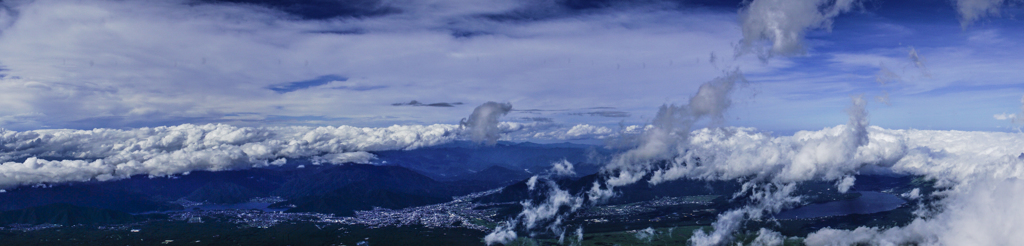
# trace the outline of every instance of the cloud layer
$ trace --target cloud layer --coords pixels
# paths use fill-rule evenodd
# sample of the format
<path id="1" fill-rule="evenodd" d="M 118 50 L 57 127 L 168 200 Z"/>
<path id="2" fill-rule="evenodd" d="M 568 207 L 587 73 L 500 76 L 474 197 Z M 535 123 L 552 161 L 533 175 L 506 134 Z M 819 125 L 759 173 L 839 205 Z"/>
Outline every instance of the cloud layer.
<path id="1" fill-rule="evenodd" d="M 500 0 L 478 1 L 409 1 L 381 3 L 397 11 L 353 18 L 297 19 L 287 7 L 171 0 L 153 4 L 136 1 L 77 1 L 43 0 L 4 2 L 0 12 L 0 65 L 6 69 L 0 77 L 0 127 L 19 130 L 54 128 L 127 128 L 184 124 L 226 123 L 243 126 L 284 125 L 330 125 L 385 126 L 396 124 L 451 124 L 466 114 L 462 109 L 439 107 L 433 108 L 388 107 L 395 102 L 462 102 L 476 105 L 493 100 L 508 101 L 525 108 L 580 108 L 597 106 L 637 106 L 660 104 L 664 95 L 613 105 L 607 105 L 607 98 L 623 92 L 632 95 L 651 94 L 639 88 L 627 86 L 621 81 L 636 81 L 686 90 L 691 82 L 671 79 L 682 73 L 700 79 L 718 74 L 718 70 L 700 61 L 710 50 L 729 51 L 728 41 L 739 38 L 731 29 L 701 27 L 708 22 L 734 26 L 731 13 L 665 10 L 642 4 L 607 11 L 598 9 L 587 13 L 559 10 L 543 15 L 545 3 Z M 574 94 L 578 103 L 552 99 L 551 94 Z M 526 21 L 505 21 L 513 15 L 525 15 Z M 601 115 L 632 116 L 626 111 Z M 568 115 L 552 115 L 564 119 L 579 119 Z M 651 52 L 654 48 L 676 52 Z M 583 123 L 558 119 L 565 124 Z M 608 89 L 578 90 L 583 87 Z M 750 59 L 736 63 L 756 63 Z M 606 119 L 613 124 L 622 119 Z"/>
<path id="2" fill-rule="evenodd" d="M 633 130 L 620 132 L 586 125 L 564 126 L 552 124 L 493 122 L 487 132 L 492 139 L 478 139 L 480 133 L 471 128 L 464 128 L 458 125 L 396 125 L 388 127 L 372 128 L 346 126 L 330 127 L 239 127 L 221 124 L 192 125 L 186 124 L 176 126 L 120 130 L 116 129 L 8 131 L 0 129 L 0 189 L 24 185 L 120 179 L 136 175 L 163 176 L 181 174 L 199 170 L 214 171 L 253 168 L 286 164 L 286 158 L 310 159 L 313 163 L 369 163 L 376 158 L 370 151 L 406 150 L 438 145 L 460 140 L 554 140 L 605 139 L 625 134 L 635 134 L 637 126 L 631 126 Z M 573 173 L 572 163 L 557 163 L 553 172 L 566 175 Z"/>
<path id="3" fill-rule="evenodd" d="M 0 159 L 0 188 L 41 183 L 119 179 L 137 175 L 163 176 L 180 174 L 198 170 L 218 171 L 285 164 L 282 158 L 318 158 L 324 162 L 335 163 L 358 162 L 367 163 L 373 156 L 365 151 L 412 149 L 451 142 L 459 137 L 458 127 L 453 125 L 395 126 L 383 128 L 333 127 L 285 127 L 255 128 L 224 125 L 187 125 L 121 130 L 107 129 L 83 130 L 46 130 L 23 132 L 3 132 Z"/>

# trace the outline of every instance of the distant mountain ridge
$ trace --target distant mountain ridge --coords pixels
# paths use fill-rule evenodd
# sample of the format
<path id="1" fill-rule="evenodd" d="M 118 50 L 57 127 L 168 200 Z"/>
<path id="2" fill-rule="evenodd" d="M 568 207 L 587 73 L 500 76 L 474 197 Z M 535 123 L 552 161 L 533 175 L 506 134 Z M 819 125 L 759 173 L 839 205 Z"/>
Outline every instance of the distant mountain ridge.
<path id="1" fill-rule="evenodd" d="M 395 165 L 409 168 L 439 181 L 446 181 L 457 180 L 473 173 L 477 170 L 481 171 L 494 166 L 498 166 L 513 170 L 525 170 L 532 173 L 542 173 L 551 168 L 552 163 L 565 160 L 576 165 L 577 173 L 584 175 L 595 173 L 600 169 L 600 165 L 617 151 L 599 146 L 564 143 L 554 144 L 520 143 L 500 142 L 494 146 L 483 146 L 467 142 L 456 142 L 448 144 L 411 150 L 381 151 L 375 153 L 381 161 L 386 161 L 388 165 Z"/>
<path id="2" fill-rule="evenodd" d="M 221 181 L 212 181 L 187 195 L 185 199 L 193 201 L 206 202 L 218 204 L 230 204 L 246 202 L 253 198 L 263 195 L 261 193 L 240 185 L 231 182 Z"/>
<path id="3" fill-rule="evenodd" d="M 313 164 L 310 159 L 287 159 L 286 165 L 238 170 L 216 171 L 194 171 L 187 174 L 164 177 L 135 176 L 127 179 L 103 182 L 96 181 L 47 185 L 43 187 L 17 187 L 0 194 L 0 211 L 20 210 L 54 204 L 62 204 L 135 213 L 185 209 L 177 200 L 181 199 L 211 204 L 229 204 L 242 203 L 257 197 L 277 196 L 287 199 L 278 206 L 295 205 L 294 211 L 300 211 L 348 214 L 355 210 L 379 207 L 396 209 L 449 201 L 452 197 L 496 188 L 523 181 L 533 175 L 547 173 L 553 162 L 567 160 L 576 165 L 576 171 L 582 175 L 596 172 L 600 166 L 587 161 L 598 161 L 612 151 L 588 145 L 519 143 L 500 142 L 494 146 L 483 146 L 473 143 L 460 141 L 444 145 L 405 151 L 386 151 L 372 152 L 377 156 L 372 165 L 356 164 Z"/>
<path id="4" fill-rule="evenodd" d="M 465 174 L 452 178 L 455 180 L 463 180 L 486 181 L 498 182 L 504 185 L 506 185 L 529 178 L 534 175 L 523 170 L 513 170 L 501 166 L 495 165 L 474 173 Z"/>

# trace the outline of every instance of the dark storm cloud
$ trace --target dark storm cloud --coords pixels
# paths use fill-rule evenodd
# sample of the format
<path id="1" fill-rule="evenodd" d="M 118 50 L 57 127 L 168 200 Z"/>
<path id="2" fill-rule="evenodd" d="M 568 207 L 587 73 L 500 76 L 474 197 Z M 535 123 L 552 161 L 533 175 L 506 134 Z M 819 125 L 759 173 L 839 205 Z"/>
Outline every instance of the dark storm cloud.
<path id="1" fill-rule="evenodd" d="M 642 0 L 638 1 L 622 0 L 557 0 L 549 2 L 538 2 L 526 5 L 520 8 L 502 13 L 480 15 L 484 18 L 495 21 L 510 22 L 526 22 L 575 16 L 604 10 L 619 9 L 635 7 L 651 7 L 663 10 L 686 10 L 696 8 L 703 8 L 723 10 L 731 12 L 742 6 L 743 0 L 726 0 L 722 1 L 708 0 Z"/>
<path id="2" fill-rule="evenodd" d="M 623 111 L 602 110 L 602 111 L 579 112 L 568 113 L 570 114 L 568 115 L 587 116 L 613 117 L 619 118 L 624 117 L 630 117 L 631 115 L 630 113 Z"/>
<path id="3" fill-rule="evenodd" d="M 356 35 L 363 34 L 367 33 L 367 30 L 363 29 L 356 28 L 352 28 L 350 29 L 330 30 L 326 30 L 312 31 L 308 33 L 319 34 L 327 34 L 348 35 Z"/>
<path id="4" fill-rule="evenodd" d="M 512 112 L 530 113 L 553 112 L 577 111 L 586 110 L 606 110 L 615 109 L 615 107 L 586 107 L 588 108 L 568 109 L 513 109 Z"/>
<path id="5" fill-rule="evenodd" d="M 453 107 L 457 105 L 461 105 L 464 103 L 460 102 L 456 102 L 448 103 L 449 102 L 429 103 L 430 104 L 418 102 L 417 100 L 412 100 L 412 101 L 404 103 L 393 103 L 392 106 L 417 106 L 438 107 Z"/>
<path id="6" fill-rule="evenodd" d="M 201 0 L 197 3 L 206 4 L 219 4 L 228 3 L 252 5 L 260 6 L 281 11 L 303 19 L 309 19 L 313 20 L 352 17 L 358 18 L 363 17 L 372 17 L 402 13 L 399 9 L 389 5 L 379 0 Z"/>
<path id="7" fill-rule="evenodd" d="M 313 79 L 302 81 L 290 82 L 278 84 L 271 85 L 266 88 L 272 90 L 278 93 L 282 94 L 308 88 L 324 85 L 331 82 L 338 81 L 346 81 L 347 78 L 336 75 L 324 75 Z"/>
<path id="8" fill-rule="evenodd" d="M 541 122 L 546 123 L 550 123 L 555 121 L 551 118 L 547 117 L 521 117 L 518 119 L 525 121 Z"/>
<path id="9" fill-rule="evenodd" d="M 347 90 L 356 91 L 367 91 L 381 89 L 387 88 L 390 86 L 378 85 L 374 86 L 366 85 L 356 85 L 354 86 L 341 86 L 331 87 L 331 89 Z"/>
<path id="10" fill-rule="evenodd" d="M 612 117 L 630 117 L 631 115 L 629 112 L 614 110 L 614 107 L 587 107 L 589 108 L 569 109 L 532 109 L 512 110 L 515 112 L 522 113 L 535 114 L 556 113 L 567 112 L 566 115 L 581 116 L 589 116 Z"/>

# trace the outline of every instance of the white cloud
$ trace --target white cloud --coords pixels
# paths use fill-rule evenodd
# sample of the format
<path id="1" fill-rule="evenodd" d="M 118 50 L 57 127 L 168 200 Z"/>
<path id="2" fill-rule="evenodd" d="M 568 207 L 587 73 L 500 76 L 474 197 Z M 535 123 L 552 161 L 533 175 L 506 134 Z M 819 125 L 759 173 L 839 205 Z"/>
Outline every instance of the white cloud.
<path id="1" fill-rule="evenodd" d="M 352 152 L 329 154 L 321 156 L 317 156 L 312 159 L 312 162 L 315 164 L 327 163 L 338 164 L 351 163 L 366 164 L 370 164 L 370 161 L 376 158 L 376 156 L 370 153 L 362 151 L 358 151 L 356 152 Z"/>
<path id="2" fill-rule="evenodd" d="M 552 163 L 551 171 L 554 175 L 559 176 L 575 176 L 576 174 L 573 164 L 564 159 L 563 160 Z"/>
<path id="3" fill-rule="evenodd" d="M 736 83 L 746 81 L 743 75 L 738 71 L 733 71 L 703 84 L 695 95 L 691 97 L 688 105 L 662 105 L 652 122 L 652 126 L 642 134 L 637 147 L 615 157 L 606 168 L 619 171 L 618 176 L 609 179 L 609 186 L 620 186 L 635 183 L 644 175 L 651 171 L 652 160 L 659 160 L 671 158 L 671 155 L 685 149 L 693 125 L 702 120 L 707 119 L 718 125 L 724 121 L 723 113 L 731 104 L 730 96 Z"/>
<path id="4" fill-rule="evenodd" d="M 529 3 L 518 1 L 406 1 L 394 3 L 402 12 L 376 17 L 321 20 L 299 20 L 277 11 L 251 5 L 190 4 L 185 1 L 140 2 L 44 0 L 4 4 L 18 15 L 1 20 L 16 18 L 0 35 L 0 62 L 7 70 L 0 86 L 0 124 L 11 129 L 129 127 L 221 122 L 249 126 L 276 123 L 286 125 L 331 125 L 384 126 L 394 124 L 452 123 L 469 112 L 464 107 L 442 108 L 392 107 L 391 103 L 411 101 L 462 102 L 471 105 L 493 100 L 507 101 L 525 108 L 547 108 L 607 106 L 608 99 L 628 95 L 646 95 L 630 102 L 617 102 L 615 107 L 634 108 L 662 103 L 664 98 L 720 73 L 703 61 L 708 51 L 731 51 L 728 42 L 739 38 L 732 13 L 663 11 L 646 8 L 626 9 L 523 22 L 495 21 L 481 16 L 520 8 Z M 268 86 L 314 78 L 330 73 L 350 79 L 282 94 L 269 90 Z M 620 81 L 634 81 L 670 89 L 653 93 Z M 455 37 L 451 33 L 464 30 L 481 34 L 473 37 Z M 361 91 L 337 89 L 353 83 L 372 90 Z M 574 94 L 573 101 L 552 100 L 552 95 Z M 758 64 L 754 59 L 739 59 L 732 64 Z M 694 81 L 678 81 L 679 74 L 685 74 Z M 751 66 L 750 71 L 765 70 L 760 66 Z"/>
<path id="5" fill-rule="evenodd" d="M 740 21 L 742 25 L 743 37 L 740 48 L 742 53 L 755 52 L 764 59 L 777 55 L 799 55 L 805 53 L 804 41 L 805 33 L 810 30 L 820 28 L 831 29 L 832 19 L 858 5 L 858 1 L 852 0 L 829 1 L 825 0 L 801 0 L 797 1 L 775 0 L 756 0 L 751 2 L 740 11 Z M 767 47 L 763 46 L 766 41 Z"/>
<path id="6" fill-rule="evenodd" d="M 851 231 L 838 230 L 826 228 L 809 235 L 804 242 L 809 245 L 844 245 L 861 244 L 884 245 L 914 244 L 923 245 L 1011 245 L 1019 242 L 1019 237 L 1024 231 L 1024 214 L 1018 209 L 1020 202 L 1024 200 L 1024 183 L 1018 177 L 1009 179 L 981 179 L 969 184 L 963 183 L 947 193 L 948 197 L 942 201 L 944 207 L 942 212 L 930 218 L 918 218 L 906 226 L 887 229 L 861 227 Z"/>
<path id="7" fill-rule="evenodd" d="M 997 114 L 993 115 L 993 118 L 997 120 L 1012 120 L 1016 119 L 1016 114 L 1011 114 L 1003 113 L 1001 114 Z"/>
<path id="8" fill-rule="evenodd" d="M 547 131 L 537 131 L 529 138 L 546 139 L 573 140 L 576 139 L 603 139 L 612 136 L 616 136 L 620 134 L 634 134 L 638 133 L 643 129 L 636 125 L 630 126 L 632 128 L 623 129 L 624 132 L 620 133 L 615 131 L 610 128 L 601 126 L 597 126 L 586 124 L 577 124 L 568 129 L 558 128 Z"/>
<path id="9" fill-rule="evenodd" d="M 808 181 L 834 181 L 839 189 L 846 190 L 857 181 L 852 176 L 868 169 L 887 169 L 897 173 L 926 176 L 938 180 L 939 186 L 963 190 L 979 189 L 974 184 L 1024 178 L 1024 162 L 1019 157 L 1024 149 L 1024 134 L 1017 133 L 944 131 L 908 130 L 891 130 L 869 126 L 863 97 L 854 97 L 852 105 L 847 111 L 849 118 L 848 124 L 816 131 L 802 131 L 790 136 L 775 137 L 752 128 L 705 128 L 678 135 L 680 131 L 663 131 L 669 126 L 678 127 L 669 121 L 654 124 L 645 134 L 662 134 L 661 137 L 644 138 L 637 148 L 618 156 L 605 168 L 607 187 L 596 183 L 587 194 L 592 200 L 598 202 L 611 196 L 615 187 L 634 183 L 651 174 L 649 181 L 653 184 L 683 178 L 710 180 L 746 180 L 741 191 L 734 197 L 749 200 L 751 205 L 721 213 L 711 232 L 697 231 L 690 242 L 696 245 L 717 245 L 731 241 L 731 236 L 746 219 L 757 219 L 800 203 L 800 198 L 792 195 L 797 183 Z M 898 242 L 924 242 L 919 234 L 901 232 Z M 944 210 L 960 210 L 960 205 L 945 205 Z M 979 204 L 967 204 L 973 209 L 983 207 Z M 913 224 L 905 230 L 916 230 Z M 975 235 L 964 235 L 969 239 Z M 849 237 L 855 242 L 860 239 Z M 979 200 L 974 197 L 966 200 Z"/>
<path id="10" fill-rule="evenodd" d="M 655 236 L 655 231 L 653 228 L 649 227 L 641 230 L 637 230 L 635 234 L 634 235 L 638 240 L 643 241 L 647 243 L 649 243 L 653 240 L 656 235 Z"/>
<path id="11" fill-rule="evenodd" d="M 515 228 L 503 223 L 502 225 L 498 225 L 494 231 L 484 237 L 484 240 L 487 245 L 499 244 L 504 244 L 516 239 L 517 233 L 513 229 Z"/>
<path id="12" fill-rule="evenodd" d="M 765 228 L 761 228 L 758 232 L 756 237 L 751 244 L 751 246 L 772 246 L 783 245 L 785 238 L 778 232 L 772 231 Z"/>
<path id="13" fill-rule="evenodd" d="M 499 225 L 494 231 L 486 236 L 485 240 L 488 245 L 495 243 L 506 243 L 515 237 L 515 229 L 519 228 L 531 232 L 531 237 L 536 230 L 549 231 L 560 237 L 559 241 L 563 241 L 566 230 L 563 224 L 569 215 L 583 207 L 584 198 L 580 195 L 572 195 L 566 190 L 561 189 L 555 182 L 546 177 L 542 180 L 537 176 L 532 176 L 527 184 L 530 191 L 535 190 L 540 183 L 549 189 L 538 192 L 544 192 L 546 198 L 540 201 L 525 200 L 520 202 L 524 209 L 516 217 Z M 582 228 L 576 230 L 578 237 L 577 242 L 581 241 Z M 508 237 L 511 234 L 513 238 Z"/>
<path id="14" fill-rule="evenodd" d="M 500 136 L 499 122 L 499 118 L 507 114 L 512 110 L 512 105 L 508 103 L 487 102 L 475 108 L 469 117 L 462 120 L 461 125 L 465 127 L 473 141 L 490 145 L 494 145 Z"/>
<path id="15" fill-rule="evenodd" d="M 0 129 L 0 172 L 0 188 L 36 184 L 119 179 L 137 175 L 162 176 L 179 174 L 197 170 L 218 171 L 287 164 L 286 158 L 309 158 L 314 164 L 371 163 L 376 157 L 368 152 L 388 150 L 407 150 L 448 143 L 453 141 L 474 139 L 470 133 L 456 125 L 396 125 L 388 127 L 368 128 L 347 126 L 329 127 L 239 127 L 221 124 L 194 125 L 186 124 L 176 126 L 120 130 L 99 128 L 91 130 L 40 130 L 19 132 Z M 562 136 L 574 128 L 551 128 L 543 125 L 500 122 L 497 127 L 502 134 L 517 136 L 537 136 L 536 131 L 543 131 L 555 136 Z M 553 172 L 563 175 L 572 174 L 572 163 L 554 163 Z"/>
<path id="16" fill-rule="evenodd" d="M 549 188 L 547 192 L 547 198 L 539 203 L 535 204 L 529 201 L 523 201 L 522 204 L 524 208 L 516 218 L 516 220 L 524 225 L 528 231 L 542 225 L 547 224 L 549 229 L 556 234 L 561 234 L 561 224 L 565 215 L 558 212 L 564 207 L 568 208 L 571 213 L 582 207 L 583 201 L 582 197 L 573 196 L 565 190 L 560 189 L 557 184 L 550 180 L 544 180 Z"/>
<path id="17" fill-rule="evenodd" d="M 531 191 L 535 189 L 538 180 L 538 176 L 536 175 L 533 176 L 527 180 L 526 184 L 528 188 L 529 191 Z"/>
<path id="18" fill-rule="evenodd" d="M 851 175 L 871 167 L 889 169 L 899 173 L 925 176 L 939 180 L 939 186 L 955 187 L 948 194 L 949 200 L 942 203 L 943 212 L 934 218 L 922 219 L 906 227 L 883 232 L 868 228 L 850 232 L 826 229 L 807 239 L 809 245 L 846 245 L 851 242 L 864 242 L 870 244 L 903 243 L 912 242 L 930 244 L 938 242 L 944 244 L 1000 245 L 1017 233 L 1014 229 L 1007 230 L 999 228 L 1017 228 L 1022 218 L 1011 212 L 1009 217 L 999 217 L 1000 212 L 981 212 L 991 208 L 1001 211 L 1011 208 L 1020 201 L 1015 190 L 1024 176 L 1024 161 L 1017 157 L 1024 152 L 1024 134 L 1016 133 L 908 130 L 889 130 L 876 127 L 867 128 L 869 142 L 859 148 L 848 158 L 820 158 L 810 162 L 801 161 L 802 156 L 812 152 L 814 156 L 830 153 L 842 153 L 844 147 L 811 147 L 827 142 L 844 142 L 857 137 L 849 129 L 846 125 L 813 132 L 799 132 L 793 136 L 773 137 L 748 128 L 716 129 L 700 129 L 692 133 L 688 151 L 668 160 L 675 163 L 667 169 L 654 170 L 655 179 L 673 179 L 683 177 L 703 179 L 730 180 L 741 178 L 754 181 L 745 183 L 742 191 L 735 195 L 753 202 L 749 206 L 720 214 L 712 232 L 697 232 L 691 242 L 697 245 L 715 245 L 730 241 L 730 236 L 743 220 L 757 218 L 799 203 L 799 198 L 790 196 L 794 183 L 812 180 L 837 180 L 837 186 L 852 185 Z M 958 225 L 950 228 L 933 227 L 940 220 L 942 226 Z M 1007 194 L 989 204 L 995 194 Z M 941 220 L 947 216 L 957 218 L 957 222 Z M 701 158 L 700 165 L 688 165 L 695 162 L 694 157 Z M 959 231 L 953 236 L 945 236 L 952 231 Z M 961 226 L 972 226 L 979 229 L 967 229 Z M 909 193 L 907 197 L 920 196 Z M 873 236 L 861 236 L 864 232 Z"/>
<path id="19" fill-rule="evenodd" d="M 695 230 L 693 236 L 688 240 L 692 245 L 703 246 L 709 246 L 726 244 L 732 240 L 732 234 L 741 224 L 745 220 L 746 212 L 745 208 L 738 210 L 732 210 L 724 212 L 718 215 L 717 220 L 712 225 L 713 230 L 710 234 L 701 229 Z"/>
<path id="20" fill-rule="evenodd" d="M 330 163 L 368 163 L 374 156 L 366 151 L 412 149 L 446 143 L 459 139 L 457 125 L 395 126 L 383 128 L 333 127 L 276 127 L 254 128 L 223 125 L 187 125 L 123 130 L 105 129 L 83 130 L 44 130 L 21 132 L 5 131 L 0 139 L 3 151 L 0 156 L 0 188 L 41 183 L 55 183 L 79 181 L 120 179 L 136 175 L 165 176 L 200 170 L 216 171 L 285 164 L 282 157 L 295 158 L 315 157 L 314 161 Z"/>

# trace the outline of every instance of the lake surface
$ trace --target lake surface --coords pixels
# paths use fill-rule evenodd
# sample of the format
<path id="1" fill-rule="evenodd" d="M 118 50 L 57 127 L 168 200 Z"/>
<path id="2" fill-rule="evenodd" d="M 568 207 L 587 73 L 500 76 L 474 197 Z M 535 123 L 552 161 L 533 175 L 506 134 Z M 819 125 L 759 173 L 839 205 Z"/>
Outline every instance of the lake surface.
<path id="1" fill-rule="evenodd" d="M 205 204 L 189 208 L 199 208 L 203 210 L 227 210 L 231 209 L 246 210 L 256 209 L 261 210 L 267 212 L 280 211 L 284 211 L 288 209 L 274 209 L 268 208 L 272 203 L 246 202 L 247 203 L 229 204 Z"/>
<path id="2" fill-rule="evenodd" d="M 863 191 L 860 197 L 849 200 L 836 201 L 825 203 L 808 205 L 789 210 L 783 211 L 775 215 L 775 218 L 784 220 L 789 219 L 801 219 L 858 214 L 869 214 L 887 211 L 895 209 L 907 202 L 906 201 L 894 195 L 879 192 Z"/>

